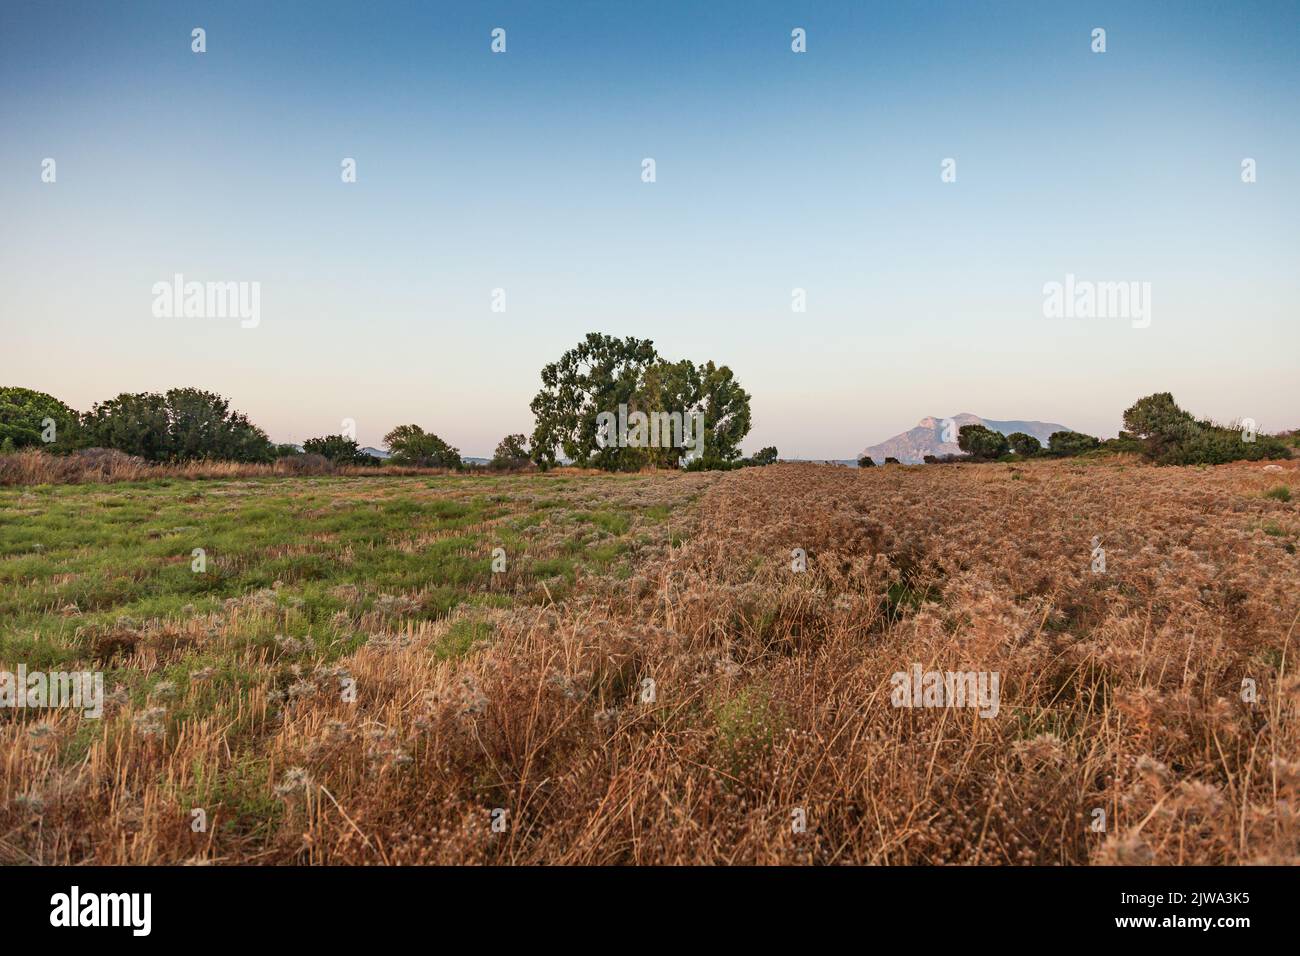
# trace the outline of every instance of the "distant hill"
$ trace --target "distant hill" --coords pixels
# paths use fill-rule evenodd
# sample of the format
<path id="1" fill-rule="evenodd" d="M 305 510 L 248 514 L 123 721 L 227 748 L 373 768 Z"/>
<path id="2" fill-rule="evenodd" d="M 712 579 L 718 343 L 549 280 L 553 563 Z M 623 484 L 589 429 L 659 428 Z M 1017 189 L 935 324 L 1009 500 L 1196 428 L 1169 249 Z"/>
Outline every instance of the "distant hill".
<path id="1" fill-rule="evenodd" d="M 925 455 L 963 454 L 956 442 L 943 442 L 945 418 L 931 416 L 922 419 L 914 428 L 865 449 L 857 457 L 869 456 L 879 465 L 888 456 L 907 464 L 921 463 Z M 1037 438 L 1045 447 L 1052 432 L 1072 430 L 1066 425 L 1035 421 L 1002 421 L 985 419 L 970 413 L 960 413 L 951 417 L 957 429 L 966 424 L 979 424 L 1006 435 L 1020 431 Z"/>

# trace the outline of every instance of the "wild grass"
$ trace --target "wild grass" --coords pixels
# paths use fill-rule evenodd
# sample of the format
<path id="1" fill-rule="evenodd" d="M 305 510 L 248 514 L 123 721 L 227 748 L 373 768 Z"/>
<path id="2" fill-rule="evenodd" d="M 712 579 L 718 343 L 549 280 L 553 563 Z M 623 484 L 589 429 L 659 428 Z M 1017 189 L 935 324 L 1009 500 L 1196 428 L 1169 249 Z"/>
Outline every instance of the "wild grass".
<path id="1" fill-rule="evenodd" d="M 105 667 L 116 697 L 100 722 L 63 709 L 0 715 L 0 860 L 7 862 L 478 863 L 1244 863 L 1300 861 L 1300 743 L 1295 655 L 1300 625 L 1300 511 L 1267 489 L 1300 479 L 1244 463 L 1204 470 L 1099 462 L 854 470 L 788 464 L 716 475 L 230 480 L 0 490 L 0 668 L 36 661 Z M 969 709 L 893 707 L 890 675 L 912 667 L 999 673 L 1000 712 L 985 720 Z M 207 540 L 214 579 L 196 583 L 189 554 Z M 509 534 L 509 571 L 491 574 L 491 548 Z M 1091 569 L 1094 536 L 1105 550 L 1105 572 Z M 207 831 L 191 829 L 193 808 L 207 811 Z M 792 569 L 793 548 L 806 551 L 807 571 Z"/>
<path id="2" fill-rule="evenodd" d="M 353 465 L 335 465 L 316 456 L 291 456 L 268 464 L 202 460 L 173 463 L 153 463 L 109 449 L 86 449 L 65 455 L 49 454 L 36 448 L 0 454 L 0 486 L 134 482 L 146 482 L 176 479 L 193 481 L 324 475 L 347 477 L 402 477 L 458 475 L 464 477 L 467 473 L 438 468 L 411 467 L 387 463 L 381 466 Z M 551 476 L 588 477 L 599 472 L 567 467 L 553 470 Z M 469 474 L 473 476 L 498 477 L 502 472 L 477 467 Z"/>

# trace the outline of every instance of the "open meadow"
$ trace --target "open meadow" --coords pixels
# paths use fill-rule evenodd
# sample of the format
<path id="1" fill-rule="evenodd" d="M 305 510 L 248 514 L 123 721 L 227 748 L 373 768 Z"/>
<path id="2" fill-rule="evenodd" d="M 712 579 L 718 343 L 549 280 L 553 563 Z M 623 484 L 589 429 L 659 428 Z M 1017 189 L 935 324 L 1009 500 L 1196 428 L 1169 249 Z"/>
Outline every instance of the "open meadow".
<path id="1" fill-rule="evenodd" d="M 1300 474 L 1296 464 L 1161 468 L 1108 459 L 861 469 L 787 464 L 729 472 L 181 479 L 0 488 L 0 670 L 103 671 L 107 698 L 100 719 L 70 709 L 0 710 L 0 863 L 946 863 L 1039 864 L 1297 862 L 1300 858 L 1300 682 L 1295 675 L 1300 615 Z M 897 706 L 893 675 L 917 670 L 998 675 L 995 707 Z"/>

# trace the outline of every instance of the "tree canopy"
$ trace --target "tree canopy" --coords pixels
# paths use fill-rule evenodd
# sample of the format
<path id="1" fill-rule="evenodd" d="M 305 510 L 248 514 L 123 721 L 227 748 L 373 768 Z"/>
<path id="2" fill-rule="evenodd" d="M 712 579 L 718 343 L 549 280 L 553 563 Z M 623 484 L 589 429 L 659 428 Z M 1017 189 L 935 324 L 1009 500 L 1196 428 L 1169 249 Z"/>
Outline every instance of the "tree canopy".
<path id="1" fill-rule="evenodd" d="M 498 444 L 490 463 L 490 467 L 501 470 L 522 468 L 528 465 L 530 460 L 527 444 L 527 436 L 521 433 L 506 435 Z"/>
<path id="2" fill-rule="evenodd" d="M 1048 449 L 1051 454 L 1059 456 L 1074 456 L 1098 448 L 1100 444 L 1100 440 L 1094 436 L 1074 431 L 1063 430 L 1052 433 L 1049 437 Z"/>
<path id="3" fill-rule="evenodd" d="M 679 467 L 691 458 L 695 467 L 728 467 L 740 458 L 740 443 L 751 428 L 750 397 L 727 366 L 710 361 L 697 365 L 688 360 L 670 362 L 661 358 L 650 340 L 590 333 L 583 340 L 541 371 L 542 388 L 530 403 L 536 422 L 532 438 L 532 459 L 542 468 L 556 464 L 560 453 L 578 466 L 627 471 L 647 466 Z M 650 441 L 637 428 L 638 416 L 648 422 Z M 617 417 L 617 427 L 610 429 L 610 419 Z"/>
<path id="4" fill-rule="evenodd" d="M 356 441 L 343 435 L 330 435 L 308 439 L 303 442 L 303 452 L 308 455 L 319 455 L 337 465 L 357 464 L 368 465 L 380 465 L 380 460 L 360 450 Z"/>
<path id="5" fill-rule="evenodd" d="M 974 423 L 960 426 L 958 433 L 958 447 L 975 459 L 986 460 L 996 459 L 1007 453 L 1009 446 L 1007 437 L 982 425 Z"/>
<path id="6" fill-rule="evenodd" d="M 1232 428 L 1217 425 L 1208 420 L 1199 420 L 1176 404 L 1171 393 L 1163 392 L 1144 397 L 1136 402 L 1124 412 L 1125 431 L 1138 440 L 1144 456 L 1158 464 L 1217 464 L 1240 460 L 1255 460 L 1290 457 L 1289 450 L 1281 439 L 1238 427 Z"/>
<path id="7" fill-rule="evenodd" d="M 180 461 L 204 458 L 245 462 L 265 462 L 274 459 L 273 447 L 264 431 L 250 423 L 245 415 L 230 409 L 228 400 L 216 394 L 195 388 L 177 388 L 164 393 L 122 393 L 115 398 L 95 404 L 82 418 L 82 442 L 87 445 L 112 448 L 153 461 Z"/>
<path id="8" fill-rule="evenodd" d="M 1024 432 L 1014 432 L 1006 436 L 1009 446 L 1014 453 L 1022 457 L 1032 457 L 1039 454 L 1042 446 L 1038 439 Z"/>
<path id="9" fill-rule="evenodd" d="M 47 393 L 21 387 L 0 387 L 0 447 L 15 449 L 30 446 L 37 446 L 59 452 L 76 446 L 80 421 L 78 412 Z"/>
<path id="10" fill-rule="evenodd" d="M 458 469 L 464 467 L 460 452 L 432 432 L 426 432 L 417 424 L 398 425 L 383 438 L 392 456 L 390 460 L 395 464 L 423 467 Z"/>
<path id="11" fill-rule="evenodd" d="M 634 407 L 647 369 L 659 359 L 651 341 L 630 337 L 619 339 L 598 333 L 589 333 L 583 341 L 541 370 L 542 387 L 529 405 L 536 419 L 532 440 L 532 458 L 541 468 L 557 464 L 557 449 L 578 466 L 627 471 L 640 466 L 639 449 L 620 448 L 616 441 L 602 447 L 598 439 L 597 416 L 604 411 L 616 411 L 620 405 Z"/>

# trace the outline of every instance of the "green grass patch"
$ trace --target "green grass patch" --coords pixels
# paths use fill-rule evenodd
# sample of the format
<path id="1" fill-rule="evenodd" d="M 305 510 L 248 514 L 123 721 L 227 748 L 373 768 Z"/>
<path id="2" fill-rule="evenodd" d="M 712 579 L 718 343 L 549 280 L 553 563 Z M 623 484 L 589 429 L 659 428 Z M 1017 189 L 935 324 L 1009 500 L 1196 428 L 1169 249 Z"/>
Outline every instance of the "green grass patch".
<path id="1" fill-rule="evenodd" d="M 163 479 L 132 483 L 0 488 L 0 668 L 104 670 L 106 687 L 120 684 L 136 706 L 166 705 L 170 733 L 183 721 L 221 712 L 269 680 L 281 692 L 302 674 L 345 658 L 377 633 L 401 631 L 407 623 L 456 617 L 435 647 L 439 659 L 459 659 L 492 637 L 491 625 L 458 607 L 500 608 L 564 599 L 584 571 L 631 576 L 633 554 L 669 536 L 665 520 L 689 500 L 684 487 L 677 504 L 644 493 L 651 480 L 634 477 L 438 477 L 310 477 L 189 481 Z M 224 824 L 241 833 L 284 805 L 267 791 L 265 768 L 248 764 L 203 782 L 201 797 L 224 810 Z M 88 721 L 59 748 L 65 766 L 83 760 L 103 726 Z M 503 546 L 510 562 L 505 577 L 492 574 L 492 551 Z M 132 663 L 140 652 L 156 666 L 147 674 Z M 263 733 L 251 724 L 230 729 L 236 735 Z M 170 682 L 175 690 L 157 700 L 157 685 Z M 196 571 L 196 548 L 203 551 L 203 570 Z"/>
<path id="2" fill-rule="evenodd" d="M 446 634 L 441 637 L 436 646 L 435 655 L 438 660 L 457 659 L 468 655 L 475 645 L 490 638 L 492 631 L 491 623 L 465 618 L 459 618 L 450 625 Z"/>

